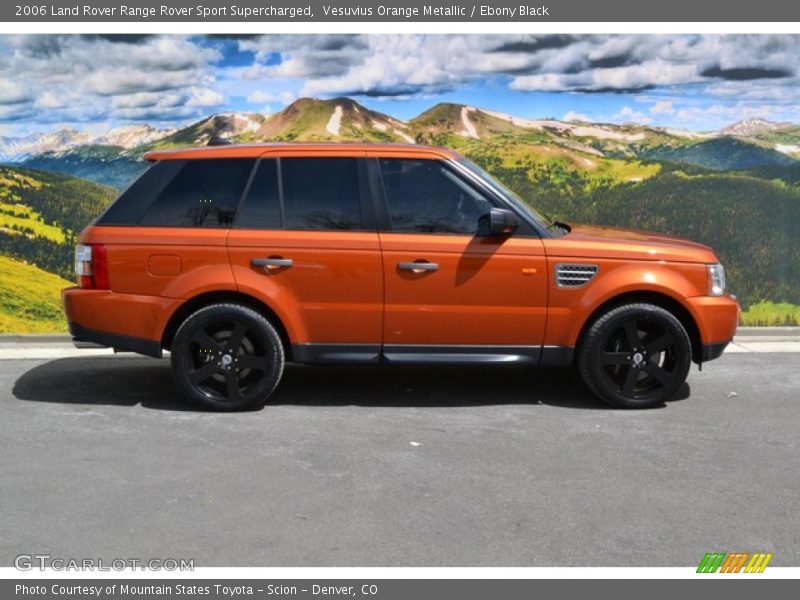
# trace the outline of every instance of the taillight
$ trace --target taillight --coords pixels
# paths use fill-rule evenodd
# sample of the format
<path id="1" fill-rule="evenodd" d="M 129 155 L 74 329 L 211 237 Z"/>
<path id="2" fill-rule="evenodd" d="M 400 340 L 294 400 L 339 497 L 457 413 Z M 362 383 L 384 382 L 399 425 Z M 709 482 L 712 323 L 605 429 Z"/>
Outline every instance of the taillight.
<path id="1" fill-rule="evenodd" d="M 110 289 L 108 274 L 107 249 L 105 245 L 98 245 L 77 245 L 75 249 L 75 271 L 78 279 L 78 283 L 81 288 L 92 289 Z"/>

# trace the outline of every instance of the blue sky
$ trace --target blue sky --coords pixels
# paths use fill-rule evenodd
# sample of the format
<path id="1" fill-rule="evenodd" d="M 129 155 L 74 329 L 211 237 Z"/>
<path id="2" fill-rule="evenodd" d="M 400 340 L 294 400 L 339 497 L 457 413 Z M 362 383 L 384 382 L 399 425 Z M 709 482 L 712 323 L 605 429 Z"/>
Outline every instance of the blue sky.
<path id="1" fill-rule="evenodd" d="M 98 131 L 129 123 L 148 123 L 162 127 L 182 125 L 216 112 L 241 111 L 273 113 L 302 96 L 328 98 L 348 95 L 371 108 L 407 120 L 440 101 L 463 103 L 528 118 L 580 119 L 618 123 L 630 122 L 695 130 L 716 129 L 738 120 L 757 117 L 778 121 L 800 122 L 800 36 L 636 35 L 317 35 L 219 36 L 0 36 L 0 136 L 18 136 L 68 127 Z"/>

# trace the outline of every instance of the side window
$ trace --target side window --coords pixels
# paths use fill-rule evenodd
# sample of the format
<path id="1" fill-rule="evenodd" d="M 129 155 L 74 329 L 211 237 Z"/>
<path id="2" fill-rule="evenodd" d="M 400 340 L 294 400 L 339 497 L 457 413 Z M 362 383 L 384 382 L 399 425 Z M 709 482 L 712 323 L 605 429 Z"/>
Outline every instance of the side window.
<path id="1" fill-rule="evenodd" d="M 357 158 L 321 158 L 284 158 L 280 159 L 284 224 L 284 228 L 292 230 L 357 230 L 362 228 L 360 197 L 358 181 Z"/>
<path id="2" fill-rule="evenodd" d="M 230 227 L 243 191 L 253 167 L 254 159 L 199 159 L 187 161 L 157 197 L 145 214 L 140 223 L 142 225 L 183 227 Z"/>
<path id="3" fill-rule="evenodd" d="M 236 226 L 241 228 L 278 229 L 282 228 L 282 223 L 280 206 L 278 176 L 278 161 L 274 159 L 262 159 L 259 163 L 246 197 L 240 208 L 236 218 Z"/>
<path id="4" fill-rule="evenodd" d="M 386 158 L 379 161 L 393 232 L 422 233 L 475 234 L 479 219 L 492 208 L 493 204 L 446 166 L 442 161 L 417 159 L 396 159 Z"/>

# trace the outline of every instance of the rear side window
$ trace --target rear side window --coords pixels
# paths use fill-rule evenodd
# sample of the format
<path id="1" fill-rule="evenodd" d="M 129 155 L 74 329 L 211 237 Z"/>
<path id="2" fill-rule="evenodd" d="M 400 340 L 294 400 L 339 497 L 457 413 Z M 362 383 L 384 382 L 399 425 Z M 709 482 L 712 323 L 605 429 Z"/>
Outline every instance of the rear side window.
<path id="1" fill-rule="evenodd" d="M 185 162 L 183 166 L 156 197 L 139 223 L 146 226 L 197 227 L 231 227 L 236 209 L 252 170 L 255 159 L 199 159 Z"/>
<path id="2" fill-rule="evenodd" d="M 258 167 L 236 221 L 237 227 L 250 228 L 301 230 L 362 230 L 361 206 L 357 158 L 339 158 L 311 157 L 298 158 L 262 159 Z"/>
<path id="3" fill-rule="evenodd" d="M 472 187 L 441 161 L 418 159 L 380 159 L 380 166 L 392 228 L 396 232 L 419 233 L 474 234 L 477 230 L 479 218 L 489 212 L 494 204 Z"/>
<path id="4" fill-rule="evenodd" d="M 137 225 L 155 198 L 159 196 L 167 185 L 186 164 L 185 160 L 167 160 L 158 162 L 151 166 L 124 192 L 106 210 L 98 219 L 97 223 L 101 225 L 117 225 L 124 226 Z"/>

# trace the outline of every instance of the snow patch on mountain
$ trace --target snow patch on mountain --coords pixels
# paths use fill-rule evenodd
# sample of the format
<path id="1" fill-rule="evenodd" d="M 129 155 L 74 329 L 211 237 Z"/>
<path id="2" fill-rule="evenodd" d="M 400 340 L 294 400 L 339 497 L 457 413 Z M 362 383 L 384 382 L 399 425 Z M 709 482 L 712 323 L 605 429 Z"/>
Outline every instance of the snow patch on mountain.
<path id="1" fill-rule="evenodd" d="M 562 134 L 567 133 L 575 137 L 592 137 L 600 139 L 610 139 L 631 142 L 641 140 L 645 138 L 644 132 L 628 133 L 612 130 L 599 125 L 585 125 L 554 120 L 550 119 L 540 120 L 525 119 L 503 113 L 481 109 L 486 114 L 520 127 L 540 130 L 547 129 L 554 130 Z"/>
<path id="2" fill-rule="evenodd" d="M 800 153 L 800 145 L 775 144 L 775 150 L 782 153 L 792 155 Z"/>
<path id="3" fill-rule="evenodd" d="M 461 135 L 475 139 L 480 139 L 476 127 L 469 118 L 469 113 L 476 111 L 475 107 L 469 106 L 463 106 L 460 115 L 464 129 L 461 133 Z"/>
<path id="4" fill-rule="evenodd" d="M 772 131 L 786 127 L 791 125 L 791 123 L 780 123 L 758 118 L 751 118 L 742 120 L 723 128 L 719 132 L 720 135 L 740 136 L 750 136 L 767 131 Z"/>
<path id="5" fill-rule="evenodd" d="M 710 132 L 703 133 L 701 132 L 694 132 L 686 130 L 673 128 L 664 128 L 663 131 L 667 134 L 676 137 L 680 137 L 688 139 L 702 139 L 714 137 L 716 133 Z"/>
<path id="6" fill-rule="evenodd" d="M 341 105 L 337 105 L 334 110 L 326 126 L 326 130 L 333 135 L 338 136 L 340 129 L 341 125 L 341 121 L 343 114 L 343 109 Z"/>
<path id="7" fill-rule="evenodd" d="M 415 140 L 411 136 L 397 128 L 395 128 L 394 133 L 399 136 L 405 141 L 410 144 L 416 144 Z"/>

